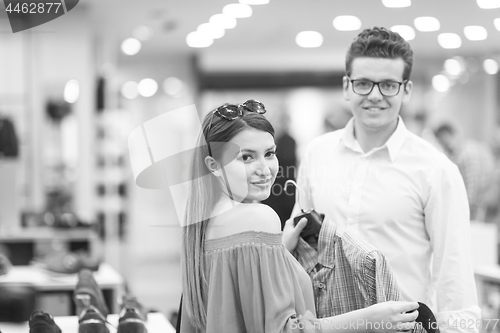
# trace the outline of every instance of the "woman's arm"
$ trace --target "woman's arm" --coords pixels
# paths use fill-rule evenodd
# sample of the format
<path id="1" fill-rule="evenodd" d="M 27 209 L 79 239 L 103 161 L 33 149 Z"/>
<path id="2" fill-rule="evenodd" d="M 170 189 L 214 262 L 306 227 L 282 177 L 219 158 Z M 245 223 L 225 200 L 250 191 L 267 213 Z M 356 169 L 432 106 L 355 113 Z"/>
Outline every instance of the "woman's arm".
<path id="1" fill-rule="evenodd" d="M 312 313 L 308 311 L 302 316 L 297 319 L 290 319 L 284 332 L 318 333 L 343 332 L 358 332 L 362 333 L 371 332 L 398 332 L 411 330 L 415 325 L 415 320 L 418 316 L 418 311 L 416 310 L 419 306 L 417 302 L 396 302 L 393 301 L 376 304 L 367 308 L 350 312 L 337 316 L 320 319 L 315 318 Z"/>
<path id="2" fill-rule="evenodd" d="M 415 324 L 415 320 L 418 316 L 418 311 L 416 310 L 419 306 L 417 302 L 399 302 L 391 301 L 376 304 L 366 308 L 350 312 L 342 315 L 321 319 L 322 333 L 335 332 L 343 332 L 347 331 L 352 332 L 393 332 L 409 330 L 413 328 Z"/>

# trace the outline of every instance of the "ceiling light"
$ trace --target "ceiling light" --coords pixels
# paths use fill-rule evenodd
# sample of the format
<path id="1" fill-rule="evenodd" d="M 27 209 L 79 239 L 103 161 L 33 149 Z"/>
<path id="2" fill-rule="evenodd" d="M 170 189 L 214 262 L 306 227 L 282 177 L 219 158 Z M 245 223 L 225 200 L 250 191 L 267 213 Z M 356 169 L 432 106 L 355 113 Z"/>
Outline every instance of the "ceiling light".
<path id="1" fill-rule="evenodd" d="M 233 17 L 228 15 L 222 14 L 215 14 L 209 19 L 209 23 L 224 29 L 231 29 L 237 26 L 237 20 Z"/>
<path id="2" fill-rule="evenodd" d="M 204 34 L 197 31 L 189 33 L 186 37 L 186 42 L 190 47 L 197 48 L 202 48 L 211 46 L 213 43 L 213 39 Z"/>
<path id="3" fill-rule="evenodd" d="M 485 40 L 487 37 L 487 31 L 484 27 L 480 26 L 466 26 L 464 29 L 464 33 L 467 39 L 474 41 Z"/>
<path id="4" fill-rule="evenodd" d="M 460 47 L 462 43 L 460 36 L 454 33 L 442 33 L 438 35 L 438 42 L 440 46 L 446 49 L 455 49 Z"/>
<path id="5" fill-rule="evenodd" d="M 498 63 L 495 60 L 491 59 L 485 59 L 483 63 L 483 67 L 486 73 L 492 75 L 494 75 L 498 73 L 499 67 Z"/>
<path id="6" fill-rule="evenodd" d="M 165 93 L 172 96 L 179 94 L 182 90 L 184 86 L 183 81 L 176 77 L 170 77 L 166 79 L 165 79 L 162 85 L 162 87 Z"/>
<path id="7" fill-rule="evenodd" d="M 268 4 L 269 2 L 269 0 L 239 0 L 239 3 L 243 4 L 252 5 L 259 5 Z"/>
<path id="8" fill-rule="evenodd" d="M 217 39 L 223 37 L 225 33 L 224 29 L 212 24 L 208 23 L 204 23 L 200 25 L 199 25 L 197 29 L 197 31 L 203 34 L 205 34 L 209 37 L 213 39 Z"/>
<path id="9" fill-rule="evenodd" d="M 307 48 L 313 48 L 321 46 L 323 42 L 323 37 L 319 32 L 313 31 L 302 31 L 297 34 L 296 38 L 296 42 L 300 47 Z"/>
<path id="10" fill-rule="evenodd" d="M 249 5 L 237 3 L 238 4 L 230 4 L 226 5 L 223 9 L 223 14 L 231 16 L 235 18 L 246 18 L 251 16 L 252 14 L 252 9 Z"/>
<path id="11" fill-rule="evenodd" d="M 360 29 L 362 24 L 360 19 L 358 17 L 349 15 L 344 15 L 342 16 L 338 16 L 334 18 L 333 23 L 334 28 L 340 31 L 353 31 L 358 30 Z"/>
<path id="12" fill-rule="evenodd" d="M 432 79 L 432 85 L 435 90 L 439 92 L 446 92 L 450 87 L 450 82 L 448 78 L 444 75 L 438 74 L 440 75 L 435 75 Z"/>
<path id="13" fill-rule="evenodd" d="M 155 80 L 148 78 L 141 80 L 138 84 L 137 89 L 139 94 L 144 97 L 150 97 L 154 95 L 157 92 L 158 86 L 157 82 Z"/>
<path id="14" fill-rule="evenodd" d="M 76 80 L 72 79 L 67 82 L 64 89 L 64 100 L 68 103 L 73 103 L 77 101 L 79 96 L 79 82 Z"/>
<path id="15" fill-rule="evenodd" d="M 455 58 L 451 58 L 453 59 L 447 59 L 444 64 L 444 67 L 447 73 L 453 76 L 457 76 L 460 75 L 463 70 L 462 63 L 458 60 Z"/>
<path id="16" fill-rule="evenodd" d="M 396 25 L 390 28 L 390 30 L 394 32 L 396 32 L 403 38 L 407 41 L 412 40 L 415 38 L 415 31 L 412 27 L 405 25 Z"/>
<path id="17" fill-rule="evenodd" d="M 128 99 L 133 99 L 137 97 L 138 96 L 138 92 L 137 88 L 138 84 L 136 82 L 132 81 L 128 81 L 124 83 L 121 88 L 121 92 L 122 96 Z"/>
<path id="18" fill-rule="evenodd" d="M 483 9 L 493 9 L 500 8 L 500 0 L 476 0 L 478 6 Z"/>
<path id="19" fill-rule="evenodd" d="M 411 6 L 411 0 L 382 0 L 382 2 L 385 7 L 392 8 L 400 8 L 407 7 Z"/>
<path id="20" fill-rule="evenodd" d="M 133 31 L 133 35 L 136 39 L 144 41 L 151 39 L 154 33 L 154 31 L 152 27 L 144 25 L 140 25 L 142 26 L 137 26 Z"/>
<path id="21" fill-rule="evenodd" d="M 123 41 L 121 45 L 121 48 L 124 53 L 128 55 L 133 55 L 137 54 L 140 50 L 142 45 L 140 41 L 134 38 L 128 38 Z"/>
<path id="22" fill-rule="evenodd" d="M 495 20 L 494 18 L 494 24 L 496 29 L 500 31 L 500 18 L 496 18 Z"/>
<path id="23" fill-rule="evenodd" d="M 440 24 L 439 20 L 434 17 L 417 17 L 414 21 L 415 28 L 420 31 L 423 32 L 427 32 L 436 31 L 440 29 Z"/>

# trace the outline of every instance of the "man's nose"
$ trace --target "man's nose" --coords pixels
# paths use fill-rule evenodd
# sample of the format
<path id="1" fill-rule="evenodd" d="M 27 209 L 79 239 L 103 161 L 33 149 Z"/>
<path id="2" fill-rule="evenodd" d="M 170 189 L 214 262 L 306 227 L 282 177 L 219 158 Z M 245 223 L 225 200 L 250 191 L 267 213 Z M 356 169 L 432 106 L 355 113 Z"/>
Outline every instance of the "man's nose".
<path id="1" fill-rule="evenodd" d="M 382 100 L 384 96 L 382 95 L 380 91 L 380 87 L 379 84 L 374 84 L 372 90 L 368 96 L 368 99 L 371 100 Z"/>

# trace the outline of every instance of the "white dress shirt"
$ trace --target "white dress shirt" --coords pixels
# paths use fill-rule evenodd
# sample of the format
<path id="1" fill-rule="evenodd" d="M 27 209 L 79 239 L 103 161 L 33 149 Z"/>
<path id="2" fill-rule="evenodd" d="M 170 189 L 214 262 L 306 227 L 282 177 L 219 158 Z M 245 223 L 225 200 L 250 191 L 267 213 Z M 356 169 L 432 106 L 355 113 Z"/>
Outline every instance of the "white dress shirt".
<path id="1" fill-rule="evenodd" d="M 436 314 L 442 332 L 477 332 L 476 324 L 471 325 L 472 321 L 480 318 L 475 285 L 469 234 L 469 208 L 463 180 L 455 164 L 430 144 L 407 130 L 400 117 L 398 126 L 385 145 L 364 153 L 354 135 L 354 119 L 350 120 L 344 129 L 324 134 L 311 142 L 301 163 L 298 179 L 298 184 L 301 189 L 299 197 L 301 208 L 306 209 L 312 208 L 327 215 L 341 227 L 358 234 L 384 253 L 393 270 L 404 300 L 425 302 Z"/>

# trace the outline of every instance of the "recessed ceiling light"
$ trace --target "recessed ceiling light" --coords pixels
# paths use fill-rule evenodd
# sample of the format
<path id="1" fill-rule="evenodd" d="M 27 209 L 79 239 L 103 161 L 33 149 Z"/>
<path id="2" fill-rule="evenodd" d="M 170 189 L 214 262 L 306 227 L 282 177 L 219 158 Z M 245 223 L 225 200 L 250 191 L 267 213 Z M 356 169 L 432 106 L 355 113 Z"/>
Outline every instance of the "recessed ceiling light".
<path id="1" fill-rule="evenodd" d="M 463 70 L 462 63 L 457 59 L 453 58 L 451 59 L 447 59 L 444 64 L 444 67 L 447 73 L 453 76 L 457 76 L 461 74 Z"/>
<path id="2" fill-rule="evenodd" d="M 296 38 L 296 42 L 300 47 L 307 48 L 313 48 L 321 46 L 323 42 L 323 37 L 319 32 L 313 31 L 302 31 L 297 34 Z"/>
<path id="3" fill-rule="evenodd" d="M 216 14 L 209 18 L 209 23 L 220 27 L 227 30 L 228 29 L 233 29 L 237 24 L 237 20 L 233 17 L 228 15 L 222 14 Z"/>
<path id="4" fill-rule="evenodd" d="M 165 93 L 172 96 L 179 94 L 183 89 L 184 87 L 183 81 L 176 77 L 169 77 L 164 80 L 164 81 L 162 86 Z"/>
<path id="5" fill-rule="evenodd" d="M 151 39 L 154 33 L 154 31 L 152 27 L 145 25 L 140 25 L 142 26 L 137 26 L 133 31 L 133 35 L 136 39 L 144 41 Z"/>
<path id="6" fill-rule="evenodd" d="M 415 28 L 420 31 L 423 32 L 427 32 L 436 31 L 440 29 L 440 24 L 439 20 L 434 17 L 417 17 L 414 21 Z"/>
<path id="7" fill-rule="evenodd" d="M 450 82 L 448 78 L 444 75 L 438 74 L 440 75 L 435 75 L 432 79 L 432 85 L 435 90 L 439 92 L 446 92 L 450 87 Z"/>
<path id="8" fill-rule="evenodd" d="M 133 55 L 137 54 L 140 50 L 142 45 L 140 41 L 134 38 L 127 38 L 122 42 L 121 47 L 122 51 L 126 54 L 129 55 Z"/>
<path id="9" fill-rule="evenodd" d="M 438 35 L 438 42 L 440 46 L 446 49 L 455 49 L 460 47 L 462 43 L 460 36 L 454 33 L 442 33 Z"/>
<path id="10" fill-rule="evenodd" d="M 231 16 L 235 18 L 246 18 L 251 16 L 252 14 L 252 9 L 249 5 L 237 3 L 238 4 L 230 4 L 226 5 L 223 9 L 223 14 Z"/>
<path id="11" fill-rule="evenodd" d="M 122 96 L 128 99 L 133 99 L 137 97 L 138 96 L 137 85 L 138 85 L 136 82 L 132 81 L 128 81 L 124 83 L 121 88 L 121 92 Z"/>
<path id="12" fill-rule="evenodd" d="M 382 2 L 385 7 L 392 8 L 400 8 L 407 7 L 411 6 L 411 0 L 382 0 Z"/>
<path id="13" fill-rule="evenodd" d="M 486 73 L 493 75 L 497 74 L 499 67 L 498 63 L 495 60 L 491 59 L 485 59 L 483 63 L 483 67 Z"/>
<path id="14" fill-rule="evenodd" d="M 488 37 L 487 31 L 484 27 L 480 26 L 466 26 L 464 29 L 464 34 L 466 38 L 472 41 L 475 41 L 484 40 Z"/>
<path id="15" fill-rule="evenodd" d="M 493 9 L 500 8 L 500 0 L 476 0 L 478 6 L 483 9 Z"/>
<path id="16" fill-rule="evenodd" d="M 64 100 L 69 103 L 75 103 L 78 99 L 80 90 L 79 87 L 79 83 L 77 80 L 73 79 L 67 82 L 64 89 Z"/>
<path id="17" fill-rule="evenodd" d="M 339 16 L 335 17 L 332 23 L 333 23 L 334 28 L 340 31 L 353 31 L 358 30 L 360 29 L 362 24 L 360 19 L 358 17 L 349 15 L 342 15 L 344 16 Z"/>
<path id="18" fill-rule="evenodd" d="M 204 23 L 200 25 L 199 25 L 197 29 L 197 31 L 203 34 L 205 34 L 209 37 L 213 39 L 217 39 L 223 37 L 225 33 L 224 29 L 212 24 L 208 23 Z"/>
<path id="19" fill-rule="evenodd" d="M 495 20 L 494 18 L 494 25 L 496 29 L 500 31 L 500 18 L 496 18 Z"/>
<path id="20" fill-rule="evenodd" d="M 269 2 L 269 0 L 239 0 L 239 3 L 243 4 L 252 5 L 259 5 L 268 4 Z"/>
<path id="21" fill-rule="evenodd" d="M 189 33 L 186 37 L 186 42 L 190 47 L 197 48 L 202 48 L 211 46 L 213 43 L 213 39 L 204 34 L 197 31 Z"/>
<path id="22" fill-rule="evenodd" d="M 412 40 L 415 38 L 415 31 L 412 27 L 405 25 L 396 25 L 392 27 L 391 26 L 390 30 L 396 32 L 403 38 L 407 41 Z"/>
<path id="23" fill-rule="evenodd" d="M 154 95 L 157 91 L 158 89 L 158 85 L 156 81 L 152 79 L 148 78 L 141 80 L 138 84 L 137 88 L 140 95 L 144 97 L 150 97 Z"/>

